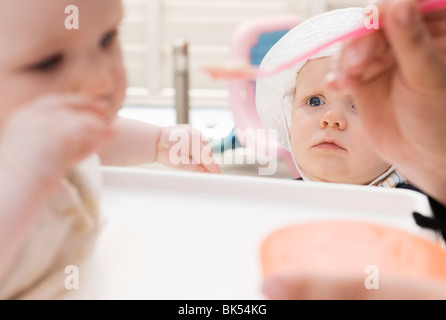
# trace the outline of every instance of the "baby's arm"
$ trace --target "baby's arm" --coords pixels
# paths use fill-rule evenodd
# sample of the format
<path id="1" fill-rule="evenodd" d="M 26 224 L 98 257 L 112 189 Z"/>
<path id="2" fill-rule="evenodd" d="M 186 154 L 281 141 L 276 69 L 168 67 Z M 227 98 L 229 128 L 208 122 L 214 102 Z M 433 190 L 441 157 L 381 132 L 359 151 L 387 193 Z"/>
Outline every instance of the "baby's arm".
<path id="1" fill-rule="evenodd" d="M 155 162 L 157 153 L 156 147 L 161 132 L 161 128 L 157 126 L 144 123 L 139 121 L 118 117 L 114 125 L 117 132 L 116 136 L 99 150 L 99 155 L 103 165 L 118 166 L 125 166 L 136 165 Z"/>
<path id="2" fill-rule="evenodd" d="M 114 134 L 107 119 L 105 105 L 96 102 L 92 102 L 80 96 L 64 96 L 44 97 L 14 111 L 2 124 L 0 136 L 0 282 L 9 268 L 13 265 L 22 245 L 36 220 L 40 207 L 58 185 L 61 179 L 70 168 L 90 154 Z"/>
<path id="3" fill-rule="evenodd" d="M 168 127 L 161 127 L 135 120 L 118 117 L 115 124 L 117 135 L 98 152 L 103 165 L 118 166 L 127 166 L 144 164 L 158 162 L 178 169 L 202 172 L 220 173 L 220 167 L 216 165 L 212 156 L 212 148 L 206 142 L 202 141 L 202 137 L 198 131 L 191 126 L 187 125 L 183 125 Z"/>

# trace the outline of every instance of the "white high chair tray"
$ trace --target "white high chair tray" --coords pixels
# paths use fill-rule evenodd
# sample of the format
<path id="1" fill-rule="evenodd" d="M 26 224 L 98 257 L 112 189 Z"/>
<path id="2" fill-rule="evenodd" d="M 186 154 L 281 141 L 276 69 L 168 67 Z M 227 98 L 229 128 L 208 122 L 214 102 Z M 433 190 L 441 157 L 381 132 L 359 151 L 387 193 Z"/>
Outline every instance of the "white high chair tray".
<path id="1" fill-rule="evenodd" d="M 433 233 L 418 227 L 412 217 L 413 210 L 431 216 L 427 198 L 422 194 L 409 190 L 320 183 L 310 183 L 268 178 L 202 174 L 175 171 L 153 171 L 145 169 L 122 169 L 105 167 L 103 171 L 105 188 L 103 196 L 103 211 L 105 222 L 94 253 L 80 269 L 80 284 L 78 290 L 72 290 L 63 295 L 62 299 L 163 299 L 208 300 L 212 299 L 239 300 L 264 299 L 261 290 L 262 279 L 259 255 L 260 245 L 265 236 L 279 228 L 301 222 L 316 219 L 345 219 L 384 223 L 433 239 Z"/>

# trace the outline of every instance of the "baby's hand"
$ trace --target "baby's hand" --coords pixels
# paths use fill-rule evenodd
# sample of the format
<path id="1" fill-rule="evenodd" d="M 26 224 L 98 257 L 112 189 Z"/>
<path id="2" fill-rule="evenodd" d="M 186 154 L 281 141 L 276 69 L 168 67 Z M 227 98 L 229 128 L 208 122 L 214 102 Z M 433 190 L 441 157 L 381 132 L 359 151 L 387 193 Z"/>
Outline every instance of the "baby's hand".
<path id="1" fill-rule="evenodd" d="M 157 156 L 156 161 L 171 167 L 174 167 L 181 170 L 209 173 L 221 173 L 220 166 L 214 162 L 212 147 L 207 142 L 198 130 L 189 125 L 179 125 L 177 126 L 161 128 L 160 138 L 157 147 Z"/>
<path id="2" fill-rule="evenodd" d="M 0 160 L 4 161 L 18 176 L 26 174 L 26 180 L 42 184 L 42 186 L 53 186 L 74 165 L 88 156 L 113 135 L 114 131 L 107 116 L 107 108 L 104 102 L 96 101 L 77 95 L 58 95 L 43 97 L 14 111 L 6 120 L 0 133 Z"/>

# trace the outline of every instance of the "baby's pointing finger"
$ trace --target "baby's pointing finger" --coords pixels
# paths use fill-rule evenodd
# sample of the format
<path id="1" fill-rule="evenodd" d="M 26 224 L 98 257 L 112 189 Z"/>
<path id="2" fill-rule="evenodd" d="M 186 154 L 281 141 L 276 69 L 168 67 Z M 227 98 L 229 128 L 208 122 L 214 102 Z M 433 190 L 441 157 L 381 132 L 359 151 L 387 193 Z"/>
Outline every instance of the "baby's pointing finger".
<path id="1" fill-rule="evenodd" d="M 201 140 L 200 155 L 200 162 L 206 170 L 210 172 L 211 173 L 215 173 L 220 174 L 221 172 L 220 166 L 217 164 L 214 158 L 213 154 L 213 150 L 211 144 L 208 143 L 207 139 L 203 140 L 202 138 Z"/>
<path id="2" fill-rule="evenodd" d="M 222 171 L 220 165 L 219 165 L 214 157 L 213 147 L 212 146 L 209 142 L 209 138 L 205 137 L 201 141 L 201 156 L 203 163 L 204 167 L 211 173 L 218 174 L 222 174 Z"/>

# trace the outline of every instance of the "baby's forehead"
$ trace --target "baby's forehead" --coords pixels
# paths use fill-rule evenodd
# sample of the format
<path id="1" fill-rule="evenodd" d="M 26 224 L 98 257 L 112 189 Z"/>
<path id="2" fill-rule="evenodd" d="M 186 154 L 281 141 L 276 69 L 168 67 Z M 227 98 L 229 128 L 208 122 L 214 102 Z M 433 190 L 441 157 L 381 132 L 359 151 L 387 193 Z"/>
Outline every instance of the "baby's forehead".
<path id="1" fill-rule="evenodd" d="M 78 45 L 87 38 L 94 38 L 108 29 L 113 29 L 122 17 L 122 5 L 120 0 L 39 0 L 0 0 L 0 47 L 5 49 L 0 54 L 0 59 L 17 61 L 22 60 L 30 60 L 30 56 L 44 54 L 48 51 L 62 50 L 66 49 L 66 45 Z M 67 27 L 67 19 L 78 18 L 79 28 L 75 30 Z M 73 7 L 77 9 L 76 13 L 72 11 Z"/>
<path id="2" fill-rule="evenodd" d="M 55 32 L 66 30 L 64 22 L 68 15 L 66 11 L 69 1 L 41 0 L 0 0 L 0 33 L 2 37 L 8 34 L 15 36 L 26 36 L 28 41 L 32 40 L 31 36 L 43 36 Z"/>
<path id="3" fill-rule="evenodd" d="M 47 33 L 52 31 L 67 30 L 67 20 L 74 18 L 74 8 L 76 11 L 76 17 L 80 23 L 79 30 L 86 29 L 91 29 L 105 21 L 117 16 L 122 15 L 123 6 L 121 0 L 22 0 L 0 0 L 0 34 L 32 34 L 36 35 L 43 32 Z"/>
<path id="4" fill-rule="evenodd" d="M 296 87 L 308 86 L 323 85 L 324 80 L 327 73 L 331 72 L 332 64 L 331 59 L 331 55 L 326 57 L 322 57 L 314 59 L 308 60 L 297 73 L 296 78 Z"/>
<path id="5" fill-rule="evenodd" d="M 1 16 L 0 25 L 4 28 L 0 28 L 0 31 L 13 32 L 17 30 L 13 29 L 5 30 L 5 28 L 12 26 L 22 29 L 27 29 L 31 30 L 38 28 L 42 25 L 51 23 L 52 20 L 64 16 L 65 9 L 68 5 L 68 1 L 42 0 L 35 1 L 23 0 L 0 0 L 0 18 Z"/>
<path id="6" fill-rule="evenodd" d="M 0 46 L 2 49 L 0 53 L 0 59 L 4 59 L 11 58 L 15 60 L 19 59 L 19 55 L 31 50 L 39 43 L 55 34 L 61 38 L 66 31 L 64 25 L 65 14 L 64 13 L 64 6 L 61 4 L 66 1 L 58 1 L 40 0 L 36 1 L 20 0 L 0 0 Z M 49 5 L 51 3 L 55 4 L 53 6 Z M 43 46 L 48 45 L 44 43 Z"/>

